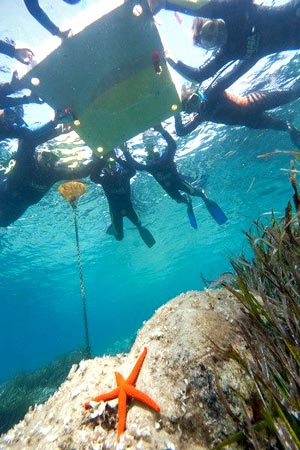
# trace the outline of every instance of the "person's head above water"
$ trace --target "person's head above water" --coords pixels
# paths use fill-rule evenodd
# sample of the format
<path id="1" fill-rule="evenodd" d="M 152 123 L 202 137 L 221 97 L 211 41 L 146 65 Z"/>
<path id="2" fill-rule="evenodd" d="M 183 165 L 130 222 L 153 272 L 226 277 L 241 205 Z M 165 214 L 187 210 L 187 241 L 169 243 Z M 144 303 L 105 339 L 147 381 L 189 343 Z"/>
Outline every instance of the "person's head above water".
<path id="1" fill-rule="evenodd" d="M 82 0 L 62 0 L 66 3 L 71 4 L 76 4 L 80 2 Z"/>
<path id="2" fill-rule="evenodd" d="M 214 20 L 198 17 L 194 19 L 192 28 L 193 36 L 192 35 L 194 45 L 199 46 L 207 50 L 211 50 L 215 48 L 223 46 L 226 42 L 227 38 L 227 31 L 225 22 L 221 19 L 214 19 Z"/>

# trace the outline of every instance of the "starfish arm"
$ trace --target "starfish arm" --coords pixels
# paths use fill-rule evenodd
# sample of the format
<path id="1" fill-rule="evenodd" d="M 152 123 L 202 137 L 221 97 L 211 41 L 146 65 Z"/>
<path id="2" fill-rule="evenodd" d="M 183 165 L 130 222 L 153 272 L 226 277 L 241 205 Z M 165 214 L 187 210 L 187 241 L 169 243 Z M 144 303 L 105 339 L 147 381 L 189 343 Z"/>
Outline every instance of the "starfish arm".
<path id="1" fill-rule="evenodd" d="M 135 383 L 141 369 L 141 367 L 146 356 L 147 352 L 147 348 L 145 347 L 143 351 L 139 357 L 136 363 L 129 376 L 126 380 L 127 383 L 132 385 Z"/>
<path id="2" fill-rule="evenodd" d="M 126 421 L 126 406 L 127 396 L 125 390 L 121 388 L 119 393 L 118 400 L 118 415 L 117 436 L 117 441 L 119 442 L 121 434 L 123 434 L 125 429 Z"/>
<path id="3" fill-rule="evenodd" d="M 137 389 L 133 386 L 126 384 L 125 389 L 127 395 L 145 404 L 157 412 L 159 412 L 160 408 L 158 404 L 146 394 L 143 392 Z"/>
<path id="4" fill-rule="evenodd" d="M 93 402 L 108 401 L 117 398 L 119 394 L 119 388 L 116 388 L 111 391 L 107 393 L 102 394 L 93 398 L 92 400 Z M 87 409 L 91 408 L 90 402 L 86 402 L 85 404 L 85 408 Z"/>

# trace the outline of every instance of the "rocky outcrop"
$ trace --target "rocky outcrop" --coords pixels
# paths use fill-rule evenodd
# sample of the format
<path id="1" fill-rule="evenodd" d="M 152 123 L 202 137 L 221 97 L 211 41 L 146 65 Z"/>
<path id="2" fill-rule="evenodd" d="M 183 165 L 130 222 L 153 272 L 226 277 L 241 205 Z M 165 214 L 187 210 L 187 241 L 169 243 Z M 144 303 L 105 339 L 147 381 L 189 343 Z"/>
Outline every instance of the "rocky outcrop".
<path id="1" fill-rule="evenodd" d="M 250 396 L 250 387 L 236 364 L 223 358 L 219 348 L 226 349 L 230 344 L 242 348 L 241 338 L 235 331 L 235 321 L 242 313 L 236 300 L 225 290 L 190 292 L 181 295 L 160 308 L 149 321 L 143 325 L 129 354 L 103 357 L 81 362 L 78 366 L 73 366 L 67 379 L 58 390 L 45 404 L 37 405 L 27 413 L 24 420 L 0 438 L 0 450 L 104 450 L 113 449 L 202 450 L 209 449 L 236 431 L 236 422 L 226 412 L 230 406 L 232 413 L 238 417 L 243 414 L 240 398 L 247 400 Z M 114 372 L 118 371 L 127 377 L 144 347 L 149 349 L 135 387 L 145 392 L 161 406 L 161 413 L 156 413 L 135 401 L 131 402 L 128 407 L 126 430 L 118 445 L 116 441 L 117 401 L 101 403 L 94 410 L 85 410 L 83 404 L 94 396 L 112 389 L 116 386 Z"/>

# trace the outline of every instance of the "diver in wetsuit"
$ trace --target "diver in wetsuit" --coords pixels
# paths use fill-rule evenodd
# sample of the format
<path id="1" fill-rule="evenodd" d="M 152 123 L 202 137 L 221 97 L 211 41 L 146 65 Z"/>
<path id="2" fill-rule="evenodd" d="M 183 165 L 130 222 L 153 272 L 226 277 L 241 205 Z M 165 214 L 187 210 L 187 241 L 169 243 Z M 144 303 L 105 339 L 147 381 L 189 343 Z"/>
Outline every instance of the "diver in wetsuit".
<path id="1" fill-rule="evenodd" d="M 0 53 L 15 59 L 22 63 L 27 65 L 31 62 L 33 57 L 33 53 L 30 49 L 26 48 L 16 48 L 13 44 L 0 40 Z"/>
<path id="2" fill-rule="evenodd" d="M 51 21 L 47 15 L 39 5 L 39 0 L 24 0 L 25 5 L 30 13 L 41 25 L 53 35 L 58 37 L 63 40 L 70 36 L 71 30 L 62 31 Z M 82 0 L 62 0 L 66 3 L 73 5 L 78 3 Z"/>
<path id="3" fill-rule="evenodd" d="M 15 163 L 12 169 L 6 174 L 4 170 L 0 170 L 0 227 L 7 227 L 23 215 L 28 207 L 39 202 L 47 193 L 53 185 L 55 183 L 61 180 L 66 180 L 88 176 L 90 169 L 88 165 L 80 168 L 70 170 L 69 168 L 56 165 L 57 161 L 57 157 L 51 152 L 36 153 L 36 147 L 59 135 L 63 132 L 61 128 L 56 128 L 56 123 L 52 121 L 37 129 L 28 133 L 26 137 L 19 142 Z"/>
<path id="4" fill-rule="evenodd" d="M 187 123 L 183 125 L 181 115 L 179 114 L 175 116 L 175 128 L 178 136 L 183 136 L 193 131 L 202 123 L 206 121 L 228 125 L 243 126 L 256 129 L 268 129 L 288 132 L 293 143 L 300 149 L 300 131 L 293 126 L 288 121 L 278 118 L 274 114 L 266 113 L 266 111 L 280 106 L 300 98 L 300 82 L 298 79 L 290 88 L 286 89 L 269 90 L 256 92 L 243 96 L 237 96 L 232 94 L 227 91 L 221 91 L 218 96 L 216 88 L 208 97 L 197 91 L 192 92 L 183 85 L 182 96 L 182 100 L 183 110 L 189 113 L 196 113 Z"/>
<path id="5" fill-rule="evenodd" d="M 168 1 L 159 3 L 163 3 L 166 9 L 178 11 L 195 16 L 193 27 L 193 38 L 194 44 L 206 49 L 213 50 L 212 57 L 197 69 L 168 57 L 167 60 L 174 69 L 184 77 L 200 83 L 214 75 L 229 62 L 239 61 L 228 73 L 218 78 L 216 84 L 222 83 L 222 90 L 227 88 L 252 67 L 258 60 L 267 55 L 287 50 L 296 50 L 300 48 L 300 0 L 292 0 L 280 6 L 268 6 L 260 4 L 256 4 L 251 0 L 210 0 L 197 7 L 197 2 L 190 2 L 179 0 Z M 149 0 L 150 4 L 154 0 Z"/>
<path id="6" fill-rule="evenodd" d="M 131 193 L 130 180 L 137 172 L 125 161 L 120 158 L 117 158 L 114 151 L 102 159 L 99 158 L 93 162 L 93 166 L 91 171 L 90 180 L 101 185 L 108 200 L 110 214 L 112 222 L 107 231 L 108 234 L 113 234 L 118 241 L 122 240 L 124 236 L 123 223 L 123 218 L 126 217 L 137 227 L 141 237 L 148 247 L 150 248 L 155 244 L 155 240 L 150 232 L 142 224 L 133 207 L 131 199 Z"/>
<path id="7" fill-rule="evenodd" d="M 204 202 L 206 207 L 217 223 L 222 224 L 226 222 L 227 218 L 219 206 L 208 198 L 203 190 L 195 187 L 186 181 L 185 177 L 178 172 L 174 159 L 175 153 L 177 148 L 176 143 L 170 134 L 160 124 L 153 128 L 162 135 L 168 145 L 161 157 L 159 152 L 155 150 L 153 141 L 145 142 L 147 153 L 148 151 L 148 160 L 147 164 L 143 164 L 136 161 L 131 155 L 126 146 L 122 148 L 125 157 L 129 164 L 135 169 L 142 171 L 146 171 L 151 174 L 168 194 L 173 199 L 179 203 L 185 203 L 187 206 L 187 212 L 192 227 L 197 229 L 197 222 L 193 211 L 192 202 L 190 196 L 196 196 L 201 197 Z"/>

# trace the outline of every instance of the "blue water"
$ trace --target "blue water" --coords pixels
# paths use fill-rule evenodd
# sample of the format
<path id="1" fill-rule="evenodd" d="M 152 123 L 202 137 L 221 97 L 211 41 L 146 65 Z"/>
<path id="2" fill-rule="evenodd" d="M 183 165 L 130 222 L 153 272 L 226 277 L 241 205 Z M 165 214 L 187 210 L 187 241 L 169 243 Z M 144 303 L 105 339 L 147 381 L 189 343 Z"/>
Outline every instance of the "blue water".
<path id="1" fill-rule="evenodd" d="M 219 227 L 209 215 L 200 198 L 193 201 L 198 224 L 198 231 L 190 227 L 184 206 L 169 199 L 151 177 L 139 173 L 133 183 L 134 203 L 143 223 L 150 229 L 157 242 L 153 248 L 148 249 L 130 223 L 125 220 L 125 238 L 121 243 L 104 233 L 110 221 L 106 201 L 100 189 L 87 180 L 88 191 L 79 202 L 78 209 L 79 232 L 92 352 L 97 355 L 128 349 L 137 331 L 158 307 L 184 291 L 204 289 L 202 278 L 214 280 L 230 269 L 229 258 L 248 250 L 243 233 L 257 217 L 268 217 L 272 209 L 280 217 L 293 193 L 285 169 L 289 169 L 290 155 L 281 155 L 259 160 L 256 155 L 277 149 L 295 150 L 285 133 L 252 130 L 204 124 L 188 137 L 178 140 L 178 165 L 183 173 L 194 177 L 203 176 L 207 194 L 220 204 L 228 217 L 228 223 Z M 56 185 L 39 204 L 30 208 L 24 216 L 7 229 L 0 229 L 0 358 L 1 364 L 0 383 L 21 371 L 32 370 L 48 363 L 61 354 L 73 351 L 85 345 L 72 208 L 58 195 Z M 287 85 L 298 74 L 299 56 L 293 52 L 265 60 L 241 81 L 235 90 L 254 89 L 261 82 L 264 88 Z M 299 100 L 276 111 L 279 115 L 299 125 Z M 169 130 L 174 129 L 170 119 L 167 124 Z M 2 1 L 0 10 L 9 0 Z M 0 37 L 9 34 L 4 30 Z"/>

